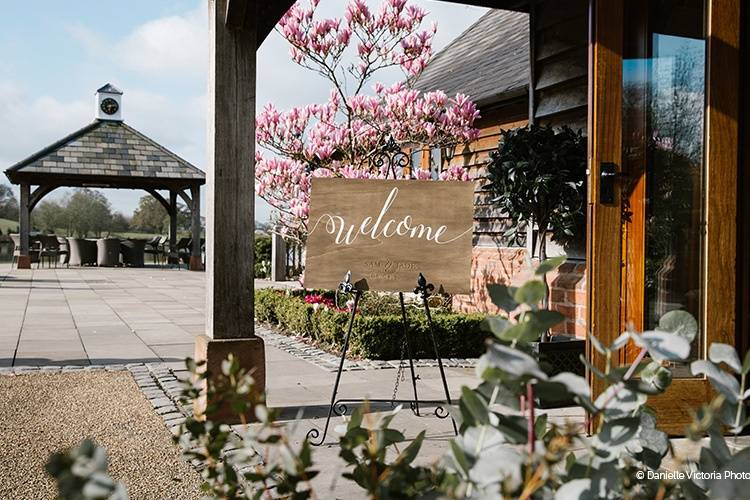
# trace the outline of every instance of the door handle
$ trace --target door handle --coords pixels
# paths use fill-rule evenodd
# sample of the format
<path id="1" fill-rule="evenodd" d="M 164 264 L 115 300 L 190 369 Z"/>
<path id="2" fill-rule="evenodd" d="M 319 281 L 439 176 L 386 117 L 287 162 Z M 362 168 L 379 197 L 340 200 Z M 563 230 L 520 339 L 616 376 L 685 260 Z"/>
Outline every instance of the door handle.
<path id="1" fill-rule="evenodd" d="M 605 204 L 615 204 L 615 182 L 617 179 L 626 178 L 627 175 L 617 171 L 617 164 L 610 162 L 602 162 L 600 164 L 599 195 L 600 203 Z"/>

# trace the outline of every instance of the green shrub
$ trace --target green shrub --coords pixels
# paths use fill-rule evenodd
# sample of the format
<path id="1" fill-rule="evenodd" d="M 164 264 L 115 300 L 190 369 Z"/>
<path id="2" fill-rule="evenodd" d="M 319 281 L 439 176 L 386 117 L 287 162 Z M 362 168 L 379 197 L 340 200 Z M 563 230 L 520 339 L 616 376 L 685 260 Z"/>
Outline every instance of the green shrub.
<path id="1" fill-rule="evenodd" d="M 322 348 L 336 351 L 342 347 L 350 316 L 348 312 L 305 303 L 302 294 L 296 291 L 288 294 L 277 290 L 266 289 L 257 291 L 255 295 L 256 320 L 277 325 L 283 330 L 315 341 Z M 403 339 L 403 328 L 398 299 L 394 298 L 398 313 L 376 314 L 372 308 L 356 316 L 350 342 L 350 351 L 352 355 L 373 359 L 400 359 Z M 489 334 L 482 329 L 484 316 L 480 314 L 467 314 L 438 311 L 432 312 L 435 333 L 441 357 L 452 358 L 478 357 L 484 350 L 484 341 Z M 428 325 L 422 311 L 410 306 L 408 314 L 409 332 L 413 357 L 418 358 L 434 358 L 434 349 L 429 336 Z"/>
<path id="2" fill-rule="evenodd" d="M 260 289 L 255 291 L 254 300 L 255 317 L 258 321 L 270 323 L 277 323 L 276 309 L 277 305 L 282 299 L 282 291 L 271 289 Z"/>

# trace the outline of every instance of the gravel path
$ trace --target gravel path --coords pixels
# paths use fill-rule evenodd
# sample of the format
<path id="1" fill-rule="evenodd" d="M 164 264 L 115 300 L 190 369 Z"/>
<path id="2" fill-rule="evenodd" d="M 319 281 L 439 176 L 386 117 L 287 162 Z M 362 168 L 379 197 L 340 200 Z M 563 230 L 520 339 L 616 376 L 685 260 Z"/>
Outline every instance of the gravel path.
<path id="1" fill-rule="evenodd" d="M 75 445 L 86 437 L 91 437 L 108 449 L 111 475 L 126 485 L 131 499 L 186 499 L 199 498 L 200 476 L 180 458 L 177 446 L 172 443 L 169 432 L 139 390 L 129 372 L 89 372 L 91 373 L 39 374 L 0 377 L 0 449 L 3 455 L 0 460 L 0 499 L 54 498 L 55 488 L 53 479 L 45 473 L 44 467 L 50 453 Z"/>

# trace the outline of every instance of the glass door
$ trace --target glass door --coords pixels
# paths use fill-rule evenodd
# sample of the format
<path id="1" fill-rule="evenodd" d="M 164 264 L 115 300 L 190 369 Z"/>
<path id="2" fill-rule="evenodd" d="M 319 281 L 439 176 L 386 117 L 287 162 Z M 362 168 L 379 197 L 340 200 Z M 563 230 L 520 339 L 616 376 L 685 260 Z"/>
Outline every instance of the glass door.
<path id="1" fill-rule="evenodd" d="M 655 328 L 664 314 L 675 309 L 689 311 L 696 319 L 700 330 L 691 352 L 691 360 L 705 358 L 710 342 L 734 343 L 736 230 L 737 132 L 739 4 L 736 0 L 592 0 L 589 124 L 591 186 L 589 196 L 590 326 L 593 334 L 606 343 L 628 327 L 641 331 Z M 689 421 L 689 410 L 711 399 L 708 382 L 690 375 L 689 362 L 673 367 L 675 379 L 667 393 L 648 401 L 657 410 L 660 427 L 672 434 L 681 434 Z M 613 194 L 604 188 L 601 180 L 605 165 L 619 179 Z M 632 362 L 637 352 L 626 350 L 620 363 Z M 614 310 L 620 310 L 616 320 L 606 316 Z M 595 363 L 604 363 L 591 353 Z"/>

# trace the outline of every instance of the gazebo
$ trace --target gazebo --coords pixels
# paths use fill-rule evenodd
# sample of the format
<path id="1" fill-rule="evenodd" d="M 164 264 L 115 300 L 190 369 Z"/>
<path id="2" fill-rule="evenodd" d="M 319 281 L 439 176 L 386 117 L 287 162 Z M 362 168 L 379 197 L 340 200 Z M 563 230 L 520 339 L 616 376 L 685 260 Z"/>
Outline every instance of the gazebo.
<path id="1" fill-rule="evenodd" d="M 30 268 L 29 244 L 30 214 L 43 197 L 59 187 L 80 187 L 130 189 L 140 189 L 149 193 L 163 205 L 170 217 L 169 242 L 174 249 L 176 241 L 177 200 L 180 196 L 191 211 L 192 221 L 191 225 L 192 241 L 190 270 L 202 270 L 201 249 L 200 188 L 206 181 L 204 172 L 125 123 L 122 118 L 122 92 L 108 83 L 96 91 L 96 121 L 50 145 L 6 170 L 5 174 L 12 183 L 20 186 L 19 220 L 21 243 L 21 256 L 18 262 L 18 268 Z M 158 191 L 168 191 L 168 199 Z"/>

